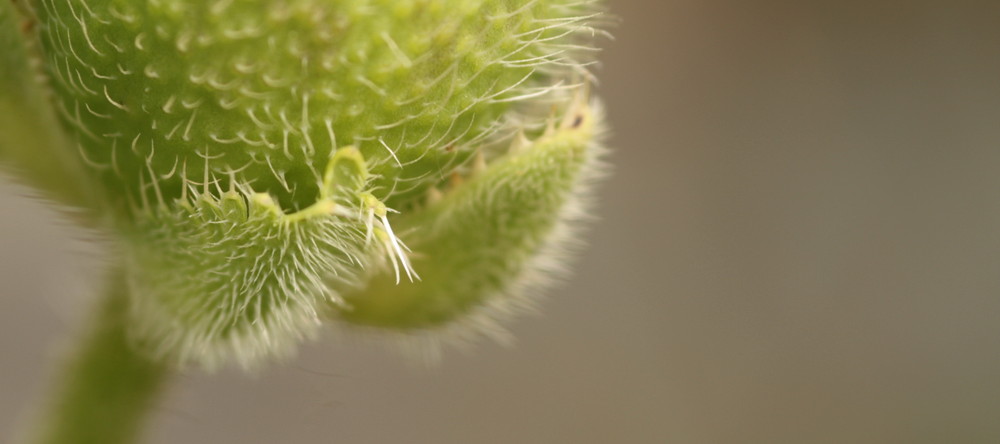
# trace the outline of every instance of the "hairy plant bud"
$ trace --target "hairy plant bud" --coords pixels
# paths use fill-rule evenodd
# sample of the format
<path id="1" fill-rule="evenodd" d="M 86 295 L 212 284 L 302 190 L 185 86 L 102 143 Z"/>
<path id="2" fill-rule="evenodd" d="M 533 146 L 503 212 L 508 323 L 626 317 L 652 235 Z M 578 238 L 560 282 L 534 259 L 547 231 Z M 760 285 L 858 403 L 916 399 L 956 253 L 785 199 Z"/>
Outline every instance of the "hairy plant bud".
<path id="1" fill-rule="evenodd" d="M 80 188 L 94 191 L 99 204 L 81 203 L 62 186 L 47 189 L 58 198 L 92 208 L 100 223 L 120 241 L 123 268 L 130 295 L 130 331 L 139 344 L 161 358 L 213 367 L 232 360 L 247 365 L 291 351 L 300 339 L 313 335 L 324 322 L 363 326 L 412 335 L 465 339 L 498 332 L 497 321 L 526 303 L 536 286 L 562 267 L 565 247 L 583 211 L 581 205 L 589 181 L 598 171 L 600 117 L 587 89 L 597 8 L 591 0 L 32 0 L 26 6 L 34 23 L 32 44 L 71 144 L 49 144 L 54 157 L 74 159 L 81 167 Z M 0 145 L 0 154 L 18 167 L 18 146 Z"/>

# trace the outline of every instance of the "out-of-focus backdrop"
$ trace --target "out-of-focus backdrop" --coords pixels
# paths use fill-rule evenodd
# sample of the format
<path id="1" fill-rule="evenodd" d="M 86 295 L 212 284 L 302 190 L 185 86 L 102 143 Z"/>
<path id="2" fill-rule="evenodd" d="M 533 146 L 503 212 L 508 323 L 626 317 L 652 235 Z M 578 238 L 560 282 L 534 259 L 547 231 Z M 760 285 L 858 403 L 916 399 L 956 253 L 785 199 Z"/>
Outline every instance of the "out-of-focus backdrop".
<path id="1" fill-rule="evenodd" d="M 512 326 L 519 345 L 508 349 L 486 343 L 469 354 L 449 353 L 440 367 L 428 371 L 384 350 L 324 340 L 304 347 L 298 359 L 249 377 L 237 372 L 180 377 L 156 413 L 146 441 L 153 444 L 392 443 L 425 444 L 595 443 L 1000 443 L 1000 2 L 838 1 L 612 0 L 611 9 L 621 20 L 602 56 L 600 93 L 609 108 L 615 173 L 602 189 L 599 221 L 569 283 L 550 294 L 541 316 L 523 318 Z M 101 254 L 15 186 L 1 185 L 0 202 L 0 442 L 24 423 L 85 311 Z"/>

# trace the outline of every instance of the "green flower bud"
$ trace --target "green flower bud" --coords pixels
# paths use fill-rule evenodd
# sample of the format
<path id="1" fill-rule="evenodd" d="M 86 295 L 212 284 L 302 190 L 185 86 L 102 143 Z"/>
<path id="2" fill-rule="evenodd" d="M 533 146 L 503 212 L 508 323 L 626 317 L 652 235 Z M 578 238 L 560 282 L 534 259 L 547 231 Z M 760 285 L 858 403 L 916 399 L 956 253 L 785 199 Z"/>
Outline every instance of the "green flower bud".
<path id="1" fill-rule="evenodd" d="M 35 0 L 28 3 L 35 25 L 33 46 L 71 142 L 45 143 L 55 159 L 69 159 L 59 182 L 42 178 L 37 185 L 57 198 L 81 206 L 120 241 L 122 266 L 129 291 L 130 332 L 142 348 L 161 358 L 213 367 L 232 360 L 249 366 L 268 356 L 286 354 L 326 322 L 374 327 L 406 334 L 441 334 L 460 337 L 496 331 L 495 322 L 526 300 L 525 292 L 563 263 L 561 252 L 580 214 L 580 200 L 597 169 L 599 121 L 586 91 L 596 8 L 591 0 L 211 0 Z M 15 144 L 0 145 L 0 155 L 31 177 L 35 170 Z M 30 102 L 7 93 L 0 106 Z"/>

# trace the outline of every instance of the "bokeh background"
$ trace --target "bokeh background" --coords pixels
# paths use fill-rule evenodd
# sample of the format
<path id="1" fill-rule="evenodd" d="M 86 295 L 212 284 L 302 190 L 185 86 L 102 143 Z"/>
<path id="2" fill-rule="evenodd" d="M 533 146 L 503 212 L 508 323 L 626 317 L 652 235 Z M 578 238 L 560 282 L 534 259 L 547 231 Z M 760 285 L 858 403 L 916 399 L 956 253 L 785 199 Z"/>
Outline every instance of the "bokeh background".
<path id="1" fill-rule="evenodd" d="M 151 444 L 390 443 L 988 443 L 1000 438 L 1000 2 L 611 0 L 611 9 L 621 20 L 602 56 L 600 89 L 609 109 L 615 173 L 600 191 L 600 217 L 572 280 L 549 296 L 541 316 L 523 318 L 511 326 L 519 341 L 514 349 L 485 344 L 470 353 L 450 352 L 440 367 L 428 370 L 382 349 L 325 340 L 305 346 L 298 359 L 249 377 L 237 372 L 179 377 L 158 409 L 146 439 Z M 0 442 L 23 426 L 86 310 L 102 253 L 17 187 L 1 184 L 0 201 Z"/>

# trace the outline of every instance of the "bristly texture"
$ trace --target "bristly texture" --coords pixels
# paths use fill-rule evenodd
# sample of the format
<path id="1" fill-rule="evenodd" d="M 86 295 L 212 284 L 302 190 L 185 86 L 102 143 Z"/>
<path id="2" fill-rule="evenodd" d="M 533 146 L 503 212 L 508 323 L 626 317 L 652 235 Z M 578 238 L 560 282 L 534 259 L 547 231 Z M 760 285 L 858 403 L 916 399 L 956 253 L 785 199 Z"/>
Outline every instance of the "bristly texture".
<path id="1" fill-rule="evenodd" d="M 540 138 L 531 142 L 522 135 L 513 140 L 509 153 L 488 166 L 480 165 L 467 179 L 421 211 L 401 217 L 397 223 L 414 252 L 413 267 L 421 272 L 422 280 L 396 283 L 386 273 L 367 280 L 364 288 L 344 293 L 346 303 L 333 306 L 333 317 L 390 337 L 403 346 L 403 351 L 429 362 L 437 360 L 442 344 L 468 345 L 485 336 L 506 343 L 508 334 L 501 324 L 513 315 L 533 309 L 539 292 L 566 273 L 566 264 L 579 242 L 578 235 L 589 214 L 591 186 L 604 174 L 602 138 L 604 131 L 600 107 L 580 95 L 557 124 L 553 123 Z"/>
<path id="2" fill-rule="evenodd" d="M 47 52 L 49 74 L 61 99 L 57 107 L 79 137 L 81 154 L 104 181 L 133 207 L 177 199 L 187 185 L 211 181 L 235 180 L 269 192 L 286 209 L 301 209 L 316 201 L 322 167 L 340 144 L 357 146 L 378 178 L 375 188 L 379 198 L 412 195 L 443 178 L 503 124 L 503 114 L 515 103 L 570 85 L 571 79 L 561 78 L 577 64 L 566 56 L 572 51 L 571 33 L 584 30 L 587 6 L 544 1 L 449 1 L 213 0 L 148 1 L 36 0 L 41 40 Z"/>
<path id="3" fill-rule="evenodd" d="M 579 214 L 580 198 L 597 169 L 599 118 L 585 92 L 599 13 L 592 0 L 31 0 L 27 4 L 36 23 L 34 44 L 55 99 L 56 108 L 77 147 L 71 154 L 83 165 L 113 232 L 120 235 L 135 341 L 158 358 L 213 367 L 234 361 L 249 367 L 269 356 L 287 354 L 300 339 L 312 335 L 324 320 L 409 332 L 483 333 L 521 298 L 522 291 L 563 263 L 559 252 Z"/>

